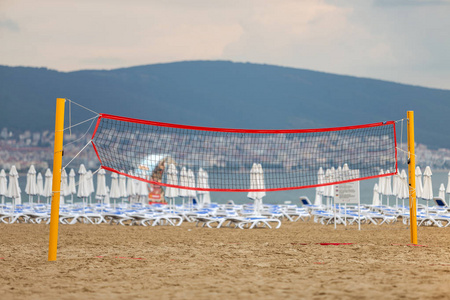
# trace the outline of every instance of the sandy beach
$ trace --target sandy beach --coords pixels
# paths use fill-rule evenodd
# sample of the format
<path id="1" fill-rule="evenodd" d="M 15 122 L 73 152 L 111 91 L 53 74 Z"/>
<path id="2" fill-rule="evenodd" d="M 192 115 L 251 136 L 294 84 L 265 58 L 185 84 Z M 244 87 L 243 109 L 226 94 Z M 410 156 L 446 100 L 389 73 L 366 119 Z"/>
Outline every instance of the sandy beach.
<path id="1" fill-rule="evenodd" d="M 214 229 L 195 227 L 194 223 L 184 223 L 179 227 L 164 226 L 150 227 L 98 225 L 60 225 L 59 236 L 58 262 L 47 262 L 47 253 L 49 226 L 41 224 L 0 224 L 0 287 L 1 299 L 211 299 L 218 298 L 254 299 L 421 299 L 448 299 L 450 291 L 450 228 L 419 227 L 419 243 L 421 247 L 409 245 L 410 231 L 401 223 L 379 227 L 367 225 L 360 232 L 354 226 L 347 229 L 341 226 L 338 230 L 311 222 L 284 222 L 279 230 L 262 229 L 244 230 L 224 228 Z M 346 243 L 338 245 L 320 244 L 321 243 Z"/>

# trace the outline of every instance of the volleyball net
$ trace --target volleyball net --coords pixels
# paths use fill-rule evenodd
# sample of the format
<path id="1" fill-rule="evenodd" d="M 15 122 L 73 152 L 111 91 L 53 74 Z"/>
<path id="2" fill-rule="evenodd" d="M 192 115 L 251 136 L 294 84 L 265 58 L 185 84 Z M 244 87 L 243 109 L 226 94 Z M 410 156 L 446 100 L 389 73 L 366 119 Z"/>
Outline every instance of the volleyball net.
<path id="1" fill-rule="evenodd" d="M 257 190 L 272 191 L 308 188 L 391 175 L 396 174 L 397 166 L 396 134 L 394 121 L 334 128 L 291 130 L 257 130 L 201 127 L 148 121 L 105 114 L 100 114 L 92 138 L 92 143 L 102 167 L 107 170 L 162 186 L 211 191 L 252 191 Z M 209 185 L 203 188 L 185 184 L 181 181 L 171 182 L 166 171 L 171 163 L 175 166 L 176 172 L 180 173 L 183 167 L 196 173 L 201 169 L 207 172 Z M 349 176 L 334 176 L 325 182 L 318 180 L 319 169 L 340 169 L 346 164 L 348 169 L 358 171 Z M 250 181 L 251 169 L 254 163 L 261 164 L 264 174 L 264 189 L 251 187 Z M 380 175 L 381 170 L 391 170 Z"/>

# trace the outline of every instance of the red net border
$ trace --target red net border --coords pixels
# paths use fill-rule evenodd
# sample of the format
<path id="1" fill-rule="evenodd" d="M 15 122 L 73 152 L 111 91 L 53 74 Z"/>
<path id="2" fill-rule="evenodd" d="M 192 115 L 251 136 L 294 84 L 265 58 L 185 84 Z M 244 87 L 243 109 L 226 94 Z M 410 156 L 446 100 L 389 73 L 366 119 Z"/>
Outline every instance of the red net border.
<path id="1" fill-rule="evenodd" d="M 395 121 L 389 121 L 360 125 L 313 129 L 269 130 L 247 129 L 218 128 L 176 124 L 144 120 L 106 114 L 99 114 L 99 116 L 91 139 L 93 147 L 103 169 L 131 178 L 160 186 L 199 191 L 222 192 L 247 192 L 251 191 L 258 192 L 267 192 L 276 191 L 295 190 L 347 183 L 352 182 L 390 176 L 397 175 L 398 166 L 397 147 L 397 141 Z M 192 130 L 220 132 L 247 133 L 269 134 L 282 133 L 296 133 L 319 132 L 339 131 L 383 126 L 393 125 L 395 149 L 395 162 L 396 168 L 395 172 L 392 172 L 381 175 L 370 176 L 324 184 L 320 184 L 296 187 L 277 188 L 267 189 L 212 189 L 194 188 L 168 184 L 154 181 L 135 176 L 130 175 L 126 173 L 118 171 L 109 167 L 103 166 L 95 144 L 93 141 L 94 138 L 102 118 L 121 121 L 154 126 L 173 128 Z"/>

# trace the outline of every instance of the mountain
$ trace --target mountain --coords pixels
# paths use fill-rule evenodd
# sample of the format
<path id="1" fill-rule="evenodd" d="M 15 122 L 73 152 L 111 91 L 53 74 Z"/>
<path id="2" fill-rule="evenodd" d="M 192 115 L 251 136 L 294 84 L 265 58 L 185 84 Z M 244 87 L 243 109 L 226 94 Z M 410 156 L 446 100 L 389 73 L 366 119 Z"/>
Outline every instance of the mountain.
<path id="1" fill-rule="evenodd" d="M 157 121 L 201 126 L 243 128 L 282 129 L 331 127 L 369 123 L 406 118 L 406 110 L 415 110 L 416 141 L 432 148 L 442 147 L 450 149 L 450 136 L 448 122 L 450 114 L 450 91 L 413 86 L 378 80 L 331 74 L 307 70 L 267 65 L 221 61 L 187 61 L 173 63 L 149 65 L 110 70 L 87 70 L 71 72 L 60 72 L 43 68 L 14 67 L 0 66 L 0 128 L 41 130 L 54 128 L 55 98 L 61 97 L 70 99 L 98 112 Z M 72 109 L 72 121 L 86 119 L 92 116 L 88 111 Z M 402 141 L 406 141 L 405 130 Z"/>

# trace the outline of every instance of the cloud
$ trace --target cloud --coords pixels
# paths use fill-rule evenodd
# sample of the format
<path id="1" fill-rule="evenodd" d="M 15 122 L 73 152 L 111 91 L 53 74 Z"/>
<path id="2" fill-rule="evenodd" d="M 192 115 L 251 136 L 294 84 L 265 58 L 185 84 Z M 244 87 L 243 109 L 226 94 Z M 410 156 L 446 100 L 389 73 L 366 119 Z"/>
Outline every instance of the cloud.
<path id="1" fill-rule="evenodd" d="M 19 32 L 20 30 L 20 28 L 18 24 L 12 20 L 10 19 L 6 19 L 0 18 L 0 30 L 6 30 L 12 32 Z"/>
<path id="2" fill-rule="evenodd" d="M 67 1 L 45 0 L 36 1 L 14 0 L 3 6 L 0 18 L 0 64 L 42 66 L 65 71 L 96 68 L 107 69 L 145 64 L 187 60 L 228 60 L 264 63 L 382 79 L 429 86 L 450 87 L 450 62 L 447 57 L 450 52 L 449 30 L 450 26 L 450 1 L 424 0 L 375 1 L 345 0 L 215 0 L 171 0 L 167 1 L 149 0 L 89 0 Z"/>
<path id="3" fill-rule="evenodd" d="M 408 6 L 412 7 L 417 6 L 433 6 L 450 5 L 450 1 L 448 0 L 394 0 L 374 0 L 374 6 L 387 7 Z"/>

